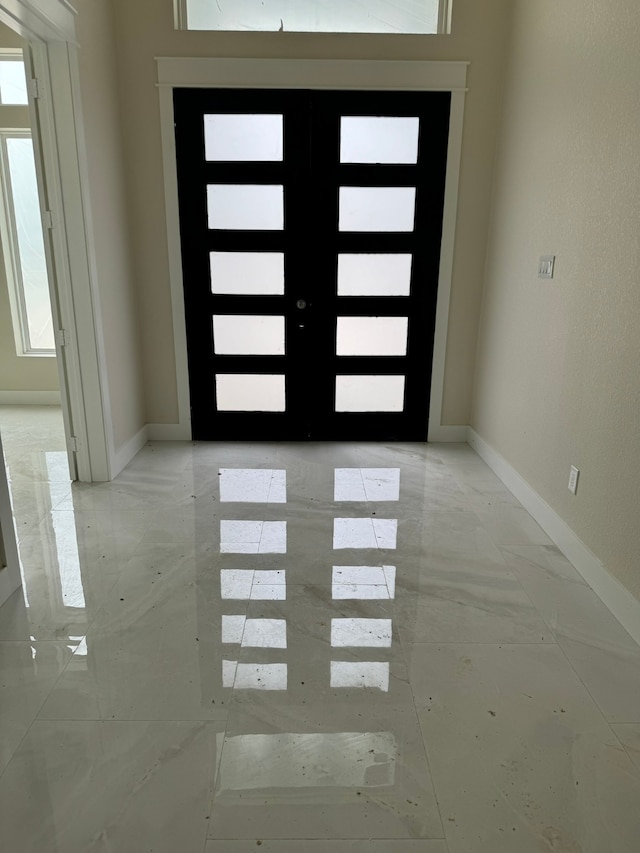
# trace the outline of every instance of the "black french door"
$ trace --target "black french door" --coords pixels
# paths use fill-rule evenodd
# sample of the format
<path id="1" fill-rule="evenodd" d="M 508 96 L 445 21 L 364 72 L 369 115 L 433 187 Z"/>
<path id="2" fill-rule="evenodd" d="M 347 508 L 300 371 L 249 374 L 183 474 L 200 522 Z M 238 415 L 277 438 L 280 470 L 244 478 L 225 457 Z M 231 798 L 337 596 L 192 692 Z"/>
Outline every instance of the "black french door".
<path id="1" fill-rule="evenodd" d="M 450 93 L 176 89 L 174 96 L 180 221 L 193 437 L 197 439 L 426 440 L 450 112 Z"/>

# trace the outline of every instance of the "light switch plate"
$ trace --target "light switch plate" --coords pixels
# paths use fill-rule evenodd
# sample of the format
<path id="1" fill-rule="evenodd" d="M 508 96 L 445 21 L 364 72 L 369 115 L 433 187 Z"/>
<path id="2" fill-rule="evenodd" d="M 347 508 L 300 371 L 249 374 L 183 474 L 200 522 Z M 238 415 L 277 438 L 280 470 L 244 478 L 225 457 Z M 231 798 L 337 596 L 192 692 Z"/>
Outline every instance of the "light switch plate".
<path id="1" fill-rule="evenodd" d="M 550 255 L 548 256 L 541 256 L 539 262 L 538 277 L 542 279 L 553 279 L 554 275 L 555 261 L 555 256 Z"/>

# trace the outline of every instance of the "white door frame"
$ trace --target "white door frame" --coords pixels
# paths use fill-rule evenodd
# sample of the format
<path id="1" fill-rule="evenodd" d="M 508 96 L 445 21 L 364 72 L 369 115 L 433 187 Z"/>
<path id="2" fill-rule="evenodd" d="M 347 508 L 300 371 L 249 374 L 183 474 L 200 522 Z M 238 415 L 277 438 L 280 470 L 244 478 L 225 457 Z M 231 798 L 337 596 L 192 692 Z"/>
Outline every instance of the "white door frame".
<path id="1" fill-rule="evenodd" d="M 46 209 L 51 212 L 53 226 L 49 232 L 48 259 L 55 273 L 50 283 L 52 308 L 57 329 L 64 332 L 57 335 L 56 350 L 65 430 L 70 452 L 74 454 L 78 479 L 88 482 L 110 480 L 115 452 L 96 284 L 97 280 L 91 223 L 75 35 L 75 9 L 65 0 L 0 0 L 0 20 L 24 38 L 30 47 L 27 66 L 37 78 L 37 98 L 31 100 L 34 148 L 39 148 L 40 158 L 36 156 Z"/>
<path id="2" fill-rule="evenodd" d="M 442 409 L 449 310 L 453 263 L 467 70 L 468 62 L 349 60 L 265 60 L 159 57 L 157 61 L 160 105 L 169 263 L 177 385 L 179 423 L 174 425 L 149 425 L 149 437 L 153 439 L 191 439 L 188 367 L 179 224 L 177 175 L 174 128 L 173 89 L 180 87 L 227 88 L 278 88 L 375 90 L 380 91 L 450 91 L 452 96 L 447 171 L 430 398 L 429 441 L 465 441 L 458 433 L 459 428 L 442 425 Z"/>

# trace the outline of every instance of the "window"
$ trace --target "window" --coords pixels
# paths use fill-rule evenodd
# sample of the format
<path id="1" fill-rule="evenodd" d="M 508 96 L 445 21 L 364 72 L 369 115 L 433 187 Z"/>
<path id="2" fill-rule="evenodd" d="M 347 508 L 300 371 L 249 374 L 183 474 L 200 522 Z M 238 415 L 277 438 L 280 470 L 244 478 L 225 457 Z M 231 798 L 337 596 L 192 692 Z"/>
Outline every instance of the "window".
<path id="1" fill-rule="evenodd" d="M 253 0 L 176 0 L 177 20 L 175 25 L 179 28 L 193 30 L 251 31 L 427 34 L 446 33 L 450 31 L 451 0 L 352 0 Z"/>
<path id="2" fill-rule="evenodd" d="M 18 355 L 46 356 L 55 354 L 55 346 L 43 234 L 38 194 L 33 146 L 29 131 L 0 130 L 0 181 L 3 203 L 0 207 L 0 231 Z"/>
<path id="3" fill-rule="evenodd" d="M 28 105 L 27 87 L 24 63 L 22 57 L 22 52 L 14 53 L 0 53 L 0 105 Z"/>

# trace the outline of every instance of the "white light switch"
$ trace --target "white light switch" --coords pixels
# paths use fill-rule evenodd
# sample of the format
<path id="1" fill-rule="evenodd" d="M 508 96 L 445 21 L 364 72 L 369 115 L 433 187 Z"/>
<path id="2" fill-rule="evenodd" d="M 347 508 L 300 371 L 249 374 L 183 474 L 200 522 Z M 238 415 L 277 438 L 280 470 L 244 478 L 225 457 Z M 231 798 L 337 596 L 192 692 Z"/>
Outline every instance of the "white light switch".
<path id="1" fill-rule="evenodd" d="M 555 256 L 541 256 L 539 262 L 538 277 L 545 279 L 553 279 L 554 275 L 555 260 Z"/>

